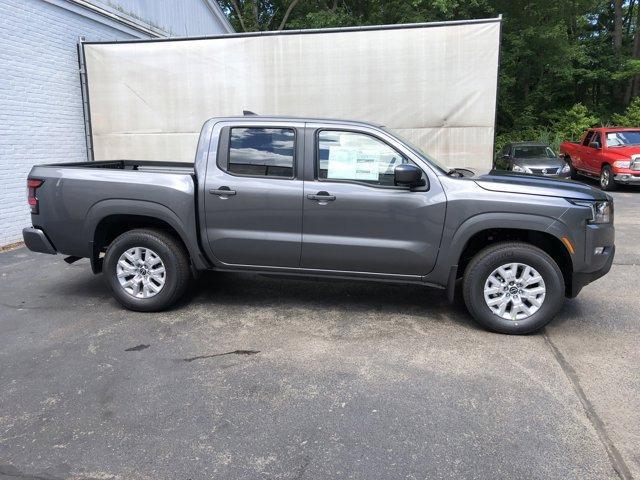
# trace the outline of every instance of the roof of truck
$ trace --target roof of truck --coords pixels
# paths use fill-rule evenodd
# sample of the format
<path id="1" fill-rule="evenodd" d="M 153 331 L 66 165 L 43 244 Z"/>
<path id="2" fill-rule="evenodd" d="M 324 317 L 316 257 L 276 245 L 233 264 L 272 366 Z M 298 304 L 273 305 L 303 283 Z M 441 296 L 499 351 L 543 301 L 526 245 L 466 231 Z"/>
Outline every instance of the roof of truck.
<path id="1" fill-rule="evenodd" d="M 385 126 L 368 122 L 352 120 L 325 118 L 304 117 L 286 116 L 264 115 L 250 115 L 222 117 L 214 117 L 215 120 L 230 121 L 247 120 L 252 121 L 279 122 L 277 121 L 288 122 L 326 123 L 333 123 L 345 125 L 364 126 L 379 128 L 383 128 Z"/>

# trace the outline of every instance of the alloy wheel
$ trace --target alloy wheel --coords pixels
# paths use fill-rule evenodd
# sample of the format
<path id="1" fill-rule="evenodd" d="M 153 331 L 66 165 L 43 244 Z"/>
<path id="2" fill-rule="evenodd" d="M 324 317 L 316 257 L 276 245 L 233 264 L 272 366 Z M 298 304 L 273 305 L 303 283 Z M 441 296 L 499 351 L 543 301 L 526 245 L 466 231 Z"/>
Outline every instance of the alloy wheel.
<path id="1" fill-rule="evenodd" d="M 509 263 L 496 268 L 488 277 L 484 286 L 484 298 L 487 305 L 496 316 L 513 321 L 526 319 L 538 311 L 543 304 L 546 294 L 546 289 L 544 281 L 540 273 L 531 266 L 521 263 Z"/>
<path id="2" fill-rule="evenodd" d="M 160 293 L 166 282 L 166 271 L 164 263 L 157 253 L 150 249 L 145 247 L 134 247 L 128 249 L 122 253 L 117 262 L 116 274 L 120 285 L 128 294 L 136 298 L 150 298 Z"/>

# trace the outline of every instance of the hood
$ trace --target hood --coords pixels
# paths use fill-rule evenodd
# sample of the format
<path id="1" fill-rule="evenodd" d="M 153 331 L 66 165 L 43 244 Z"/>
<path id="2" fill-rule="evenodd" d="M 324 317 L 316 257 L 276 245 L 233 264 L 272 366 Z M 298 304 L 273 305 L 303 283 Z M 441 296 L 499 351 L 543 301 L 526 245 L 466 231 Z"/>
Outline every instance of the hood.
<path id="1" fill-rule="evenodd" d="M 640 146 L 629 146 L 625 147 L 610 147 L 606 149 L 607 154 L 617 155 L 625 159 L 629 159 L 633 155 L 640 154 Z"/>
<path id="2" fill-rule="evenodd" d="M 563 166 L 566 162 L 562 159 L 558 158 L 540 157 L 536 157 L 532 158 L 524 158 L 520 159 L 516 158 L 513 160 L 513 164 L 529 168 L 539 169 L 548 168 L 559 168 Z"/>
<path id="3" fill-rule="evenodd" d="M 496 171 L 492 171 L 487 174 L 474 178 L 477 184 L 482 188 L 486 190 L 518 194 L 525 194 L 557 197 L 590 200 L 605 200 L 611 198 L 600 190 L 584 184 L 569 180 L 551 179 L 536 176 L 515 174 L 510 172 L 505 173 Z"/>

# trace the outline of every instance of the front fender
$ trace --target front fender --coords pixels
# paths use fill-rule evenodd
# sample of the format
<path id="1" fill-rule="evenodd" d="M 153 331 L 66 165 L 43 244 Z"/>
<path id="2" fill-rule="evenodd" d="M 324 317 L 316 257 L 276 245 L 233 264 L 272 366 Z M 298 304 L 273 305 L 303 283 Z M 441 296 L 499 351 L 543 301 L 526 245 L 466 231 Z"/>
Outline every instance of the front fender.
<path id="1" fill-rule="evenodd" d="M 575 241 L 566 225 L 554 218 L 531 214 L 521 214 L 501 212 L 494 212 L 475 215 L 462 223 L 451 233 L 444 237 L 437 267 L 428 275 L 422 279 L 427 282 L 445 286 L 449 289 L 453 288 L 451 281 L 455 282 L 459 260 L 469 240 L 475 235 L 485 230 L 504 229 L 513 229 L 525 231 L 534 231 L 549 234 L 561 241 L 563 237 L 567 237 L 575 246 Z"/>

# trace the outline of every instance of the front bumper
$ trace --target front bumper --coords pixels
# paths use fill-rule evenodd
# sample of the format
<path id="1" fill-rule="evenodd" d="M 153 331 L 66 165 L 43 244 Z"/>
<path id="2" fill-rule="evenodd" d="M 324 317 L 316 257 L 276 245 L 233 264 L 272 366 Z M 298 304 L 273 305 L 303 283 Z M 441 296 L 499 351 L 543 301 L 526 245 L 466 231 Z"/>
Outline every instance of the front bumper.
<path id="1" fill-rule="evenodd" d="M 570 297 L 576 297 L 584 286 L 600 278 L 609 272 L 613 261 L 615 250 L 615 246 L 612 246 L 605 263 L 600 269 L 590 272 L 573 272 L 571 291 Z"/>
<path id="2" fill-rule="evenodd" d="M 614 181 L 623 184 L 627 184 L 640 185 L 640 175 L 636 170 L 632 173 L 616 173 L 614 176 Z"/>
<path id="3" fill-rule="evenodd" d="M 57 252 L 54 247 L 41 229 L 33 227 L 23 228 L 23 239 L 27 248 L 35 252 L 51 254 L 56 254 Z"/>
<path id="4" fill-rule="evenodd" d="M 574 271 L 572 275 L 571 290 L 568 292 L 570 297 L 576 297 L 583 287 L 608 273 L 612 265 L 615 254 L 615 230 L 613 224 L 588 224 L 585 239 L 584 262 L 583 267 L 578 271 Z M 598 248 L 602 248 L 602 253 L 595 253 Z"/>

